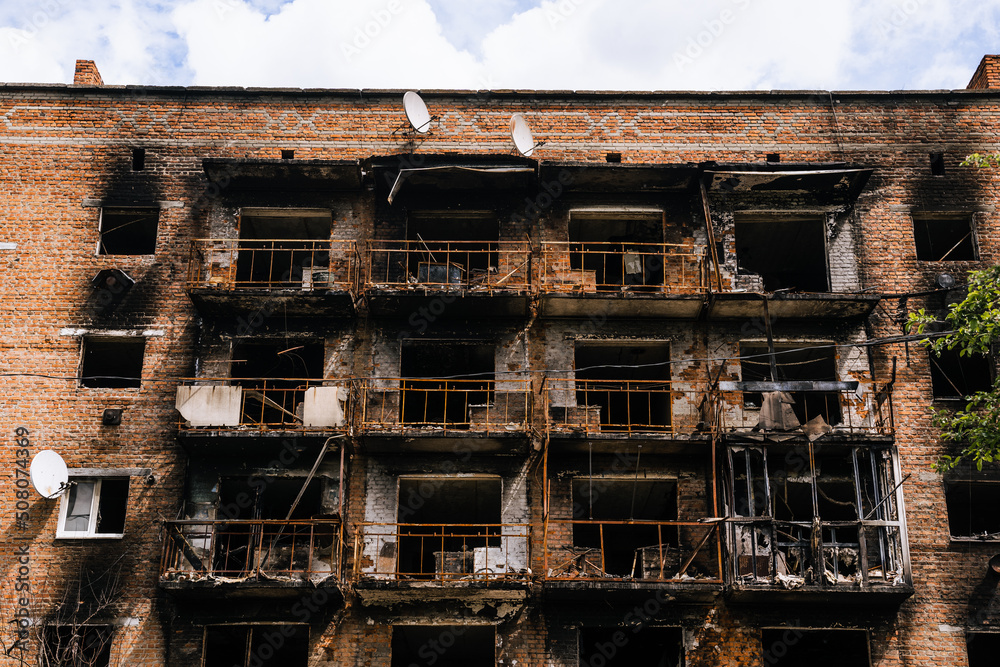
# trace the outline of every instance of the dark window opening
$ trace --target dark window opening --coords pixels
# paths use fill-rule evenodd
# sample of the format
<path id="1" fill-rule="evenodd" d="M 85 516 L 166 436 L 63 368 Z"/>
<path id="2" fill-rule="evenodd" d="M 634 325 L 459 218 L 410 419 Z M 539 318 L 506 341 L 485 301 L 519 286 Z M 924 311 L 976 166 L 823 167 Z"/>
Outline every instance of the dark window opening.
<path id="1" fill-rule="evenodd" d="M 829 286 L 824 220 L 820 218 L 806 218 L 794 220 L 783 219 L 767 220 L 737 220 L 735 227 L 736 252 L 739 274 L 756 274 L 761 277 L 764 290 L 770 292 L 786 289 L 802 292 L 828 292 Z"/>
<path id="2" fill-rule="evenodd" d="M 410 425 L 445 425 L 451 428 L 468 428 L 470 424 L 470 406 L 492 404 L 492 383 L 495 367 L 494 346 L 462 341 L 404 343 L 401 352 L 402 399 L 401 404 L 401 422 Z"/>
<path id="3" fill-rule="evenodd" d="M 622 159 L 622 154 L 619 152 L 607 152 L 606 155 L 606 163 L 621 163 Z"/>
<path id="4" fill-rule="evenodd" d="M 917 259 L 924 261 L 970 261 L 977 260 L 971 216 L 961 215 L 952 217 L 933 217 L 913 216 L 913 223 Z"/>
<path id="5" fill-rule="evenodd" d="M 391 642 L 391 667 L 411 667 L 415 665 L 434 665 L 438 667 L 493 667 L 496 663 L 496 648 L 495 629 L 491 626 L 457 625 L 435 625 L 429 626 L 407 625 L 394 625 Z"/>
<path id="6" fill-rule="evenodd" d="M 571 269 L 588 275 L 586 282 L 590 281 L 589 274 L 593 272 L 593 279 L 598 290 L 609 291 L 620 291 L 625 288 L 636 291 L 655 291 L 664 284 L 664 263 L 657 244 L 663 244 L 663 220 L 659 217 L 653 218 L 609 218 L 603 219 L 574 217 L 569 224 L 570 258 Z"/>
<path id="7" fill-rule="evenodd" d="M 996 510 L 1000 505 L 1000 478 L 996 481 L 976 480 L 948 480 L 945 484 L 946 500 L 951 537 L 974 537 L 993 540 L 1000 539 L 1000 514 Z"/>
<path id="8" fill-rule="evenodd" d="M 1000 633 L 992 632 L 969 632 L 967 636 L 967 651 L 969 667 L 992 667 L 996 665 L 997 657 L 1000 653 Z"/>
<path id="9" fill-rule="evenodd" d="M 259 477 L 226 477 L 221 480 L 219 491 L 219 498 L 221 518 L 236 520 L 285 520 L 295 499 L 302 490 L 306 477 L 292 477 L 286 478 L 270 477 L 264 485 Z M 310 482 L 291 516 L 292 520 L 308 519 L 322 512 L 323 480 L 315 477 Z"/>
<path id="10" fill-rule="evenodd" d="M 120 534 L 124 532 L 129 488 L 129 479 L 102 479 L 101 481 L 96 530 L 98 534 Z"/>
<path id="11" fill-rule="evenodd" d="M 100 478 L 102 479 L 75 479 L 62 500 L 60 534 L 65 537 L 106 536 L 119 536 L 124 533 L 128 496 L 129 482 L 128 478 L 122 479 Z"/>
<path id="12" fill-rule="evenodd" d="M 100 235 L 99 254 L 116 255 L 142 255 L 155 253 L 159 212 L 158 208 L 107 208 L 102 208 Z"/>
<path id="13" fill-rule="evenodd" d="M 239 342 L 233 345 L 233 361 L 230 373 L 234 383 L 243 387 L 242 423 L 273 426 L 296 426 L 302 424 L 301 404 L 311 380 L 318 380 L 323 377 L 324 346 L 322 342 L 297 339 L 288 339 L 278 342 Z"/>
<path id="14" fill-rule="evenodd" d="M 203 667 L 250 667 L 255 665 L 270 664 L 290 667 L 305 666 L 308 661 L 308 627 L 304 625 L 233 625 L 229 626 L 207 626 L 205 632 L 204 654 Z"/>
<path id="15" fill-rule="evenodd" d="M 145 339 L 139 336 L 126 338 L 85 337 L 83 341 L 83 359 L 81 371 L 81 383 L 83 387 L 98 388 L 137 388 L 141 386 L 141 378 L 145 345 Z"/>
<path id="16" fill-rule="evenodd" d="M 501 480 L 497 478 L 452 479 L 420 477 L 416 478 L 401 478 L 399 482 L 399 501 L 397 519 L 401 524 L 397 558 L 397 566 L 400 576 L 454 579 L 476 572 L 476 550 L 501 547 L 500 528 L 496 525 L 501 522 Z"/>
<path id="17" fill-rule="evenodd" d="M 766 156 L 766 161 L 775 163 L 780 162 L 781 157 L 779 153 L 767 153 Z"/>
<path id="18" fill-rule="evenodd" d="M 573 547 L 594 549 L 594 557 L 588 559 L 596 564 L 601 562 L 603 572 L 611 576 L 645 578 L 669 578 L 679 570 L 678 530 L 677 526 L 629 525 L 612 523 L 596 524 L 576 523 L 573 528 Z M 579 478 L 572 481 L 574 519 L 607 522 L 650 521 L 677 521 L 677 486 L 675 481 L 642 479 L 634 480 L 585 479 Z"/>
<path id="19" fill-rule="evenodd" d="M 601 665 L 608 667 L 632 667 L 636 666 L 661 667 L 680 667 L 683 663 L 682 633 L 680 628 L 628 627 L 608 628 L 584 627 L 579 630 L 580 666 Z"/>
<path id="20" fill-rule="evenodd" d="M 609 345 L 601 344 L 577 343 L 575 351 L 576 400 L 578 406 L 590 406 L 600 410 L 600 422 L 602 430 L 668 430 L 671 423 L 669 344 L 651 342 Z"/>
<path id="21" fill-rule="evenodd" d="M 944 153 L 930 153 L 929 158 L 930 166 L 932 175 L 945 175 L 945 168 Z"/>
<path id="22" fill-rule="evenodd" d="M 140 171 L 144 170 L 146 152 L 144 148 L 132 148 L 132 171 Z"/>
<path id="23" fill-rule="evenodd" d="M 111 652 L 114 630 L 112 626 L 104 625 L 46 625 L 44 632 L 44 643 L 42 647 L 42 664 L 46 667 L 109 667 Z"/>
<path id="24" fill-rule="evenodd" d="M 812 667 L 870 667 L 870 657 L 867 632 L 863 630 L 808 630 L 775 628 L 762 630 L 763 664 L 778 667 L 801 667 L 805 665 Z"/>
<path id="25" fill-rule="evenodd" d="M 938 357 L 932 351 L 929 355 L 933 396 L 937 399 L 961 399 L 977 392 L 991 390 L 993 383 L 993 375 L 990 356 L 976 354 L 961 356 L 957 350 L 943 350 Z"/>
<path id="26" fill-rule="evenodd" d="M 274 211 L 263 213 L 244 213 L 240 219 L 240 243 L 236 266 L 236 282 L 247 287 L 271 287 L 286 288 L 299 287 L 316 277 L 317 273 L 329 272 L 332 218 L 329 212 Z"/>
<path id="27" fill-rule="evenodd" d="M 474 214 L 467 212 L 421 212 L 410 215 L 407 226 L 408 251 L 406 261 L 406 271 L 421 283 L 467 285 L 481 284 L 490 274 L 498 272 L 498 260 L 497 245 L 499 238 L 499 222 L 493 213 Z"/>
<path id="28" fill-rule="evenodd" d="M 742 381 L 746 382 L 753 381 L 838 381 L 835 348 L 814 346 L 803 343 L 774 344 L 777 377 L 772 378 L 768 347 L 765 343 L 741 342 L 740 347 Z M 785 430 L 792 430 L 818 416 L 831 426 L 842 422 L 840 394 L 836 392 L 801 391 L 797 392 L 782 392 L 794 401 L 792 407 L 796 420 L 785 420 Z M 763 409 L 765 396 L 759 392 L 743 392 L 744 408 L 754 410 Z M 781 397 L 782 404 L 787 399 Z"/>
<path id="29" fill-rule="evenodd" d="M 295 151 L 291 149 L 281 149 L 281 159 L 288 160 L 294 159 L 295 155 Z"/>

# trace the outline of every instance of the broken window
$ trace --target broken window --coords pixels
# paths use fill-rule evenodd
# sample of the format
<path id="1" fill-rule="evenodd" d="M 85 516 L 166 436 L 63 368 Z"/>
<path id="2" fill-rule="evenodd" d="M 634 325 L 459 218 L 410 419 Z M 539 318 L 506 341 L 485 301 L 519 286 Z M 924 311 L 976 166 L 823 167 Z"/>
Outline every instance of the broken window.
<path id="1" fill-rule="evenodd" d="M 495 630 L 493 626 L 461 625 L 393 625 L 391 644 L 391 667 L 411 667 L 415 665 L 434 665 L 438 667 L 493 667 L 496 663 L 496 645 Z"/>
<path id="2" fill-rule="evenodd" d="M 993 384 L 993 376 L 991 358 L 985 355 L 975 354 L 963 356 L 957 350 L 942 350 L 939 356 L 932 352 L 929 353 L 932 387 L 934 399 L 961 399 L 977 392 L 990 390 Z"/>
<path id="3" fill-rule="evenodd" d="M 101 478 L 93 479 L 77 478 L 71 482 L 68 490 L 61 495 L 60 511 L 57 537 L 70 538 L 119 538 L 123 536 L 125 523 L 129 484 L 128 478 Z"/>
<path id="4" fill-rule="evenodd" d="M 950 475 L 945 481 L 946 502 L 951 536 L 961 538 L 976 538 L 986 540 L 1000 540 L 1000 515 L 996 510 L 1000 505 L 1000 475 L 993 479 L 969 479 L 959 480 Z"/>
<path id="5" fill-rule="evenodd" d="M 831 346 L 823 346 L 805 343 L 786 343 L 774 345 L 777 376 L 772 378 L 771 363 L 767 343 L 740 342 L 741 374 L 743 382 L 762 381 L 837 381 L 836 350 Z M 827 424 L 836 425 L 842 421 L 840 394 L 836 392 L 799 391 L 795 392 L 780 392 L 780 396 L 771 398 L 782 406 L 790 406 L 795 416 L 782 417 L 779 411 L 769 410 L 768 416 L 779 426 L 783 424 L 787 428 L 779 428 L 775 430 L 791 430 L 817 417 L 821 417 Z M 743 392 L 744 409 L 761 410 L 763 419 L 764 395 L 759 392 Z"/>
<path id="6" fill-rule="evenodd" d="M 913 215 L 913 225 L 917 259 L 925 261 L 968 261 L 977 259 L 971 215 L 937 216 Z"/>
<path id="7" fill-rule="evenodd" d="M 307 386 L 322 378 L 325 348 L 323 342 L 304 339 L 286 339 L 278 342 L 241 341 L 234 344 L 231 375 L 235 383 L 243 388 L 243 401 L 241 423 L 277 427 L 293 427 L 303 425 L 302 404 Z"/>
<path id="8" fill-rule="evenodd" d="M 408 425 L 428 425 L 467 429 L 470 425 L 470 408 L 493 403 L 494 345 L 469 341 L 403 342 L 400 365 L 402 380 L 401 422 Z"/>
<path id="9" fill-rule="evenodd" d="M 263 664 L 293 667 L 305 667 L 308 662 L 308 625 L 285 624 L 281 625 L 224 625 L 206 626 L 205 633 L 203 667 L 250 667 Z"/>
<path id="10" fill-rule="evenodd" d="M 573 523 L 573 550 L 586 564 L 585 571 L 597 568 L 602 576 L 664 579 L 674 577 L 680 566 L 678 527 L 659 523 L 637 524 L 632 522 L 668 522 L 677 520 L 677 485 L 675 480 L 579 478 L 572 481 L 574 519 L 595 523 Z"/>
<path id="11" fill-rule="evenodd" d="M 671 422 L 669 344 L 660 342 L 603 344 L 577 342 L 575 350 L 575 384 L 577 405 L 587 410 L 599 411 L 599 422 L 603 431 L 650 431 L 669 430 Z"/>
<path id="12" fill-rule="evenodd" d="M 154 207 L 124 207 L 118 208 L 106 207 L 101 210 L 99 254 L 143 255 L 155 253 L 158 223 L 160 211 Z"/>
<path id="13" fill-rule="evenodd" d="M 829 287 L 825 227 L 825 221 L 821 216 L 797 218 L 769 218 L 741 217 L 736 220 L 735 229 L 736 253 L 739 274 L 760 276 L 760 290 L 768 292 L 785 289 L 801 292 L 828 292 Z"/>
<path id="14" fill-rule="evenodd" d="M 141 378 L 145 345 L 145 339 L 139 336 L 124 338 L 118 338 L 95 336 L 85 336 L 82 342 L 81 386 L 93 388 L 137 388 L 141 386 Z"/>
<path id="15" fill-rule="evenodd" d="M 499 223 L 493 212 L 454 212 L 446 211 L 434 212 L 423 211 L 411 214 L 407 226 L 407 248 L 406 269 L 409 276 L 415 276 L 418 284 L 481 285 L 487 281 L 491 273 L 496 274 L 498 270 L 498 257 Z"/>
<path id="16" fill-rule="evenodd" d="M 811 667 L 870 667 L 869 643 L 867 632 L 863 630 L 813 630 L 780 628 L 762 629 L 763 664 L 776 667 L 800 667 L 804 665 Z"/>
<path id="17" fill-rule="evenodd" d="M 145 148 L 132 148 L 132 171 L 140 171 L 144 170 L 146 154 Z"/>
<path id="18" fill-rule="evenodd" d="M 996 663 L 997 657 L 1000 653 L 1000 632 L 968 632 L 967 637 L 967 651 L 969 667 L 993 667 Z"/>
<path id="19" fill-rule="evenodd" d="M 277 288 L 307 287 L 329 283 L 332 219 L 330 211 L 294 209 L 245 209 L 240 216 L 240 242 L 236 265 L 236 282 L 244 287 Z"/>
<path id="20" fill-rule="evenodd" d="M 597 290 L 618 291 L 627 288 L 634 291 L 655 290 L 664 285 L 663 227 L 662 212 L 650 215 L 636 214 L 629 216 L 597 217 L 575 214 L 569 223 L 570 267 L 575 273 L 584 275 L 583 284 L 593 284 Z"/>
<path id="21" fill-rule="evenodd" d="M 680 667 L 683 663 L 682 633 L 680 628 L 643 627 L 640 629 L 626 626 L 613 628 L 599 627 L 582 627 L 579 631 L 579 662 L 581 666 L 603 665 L 607 667 L 630 667 L 644 665 L 663 667 Z"/>
<path id="22" fill-rule="evenodd" d="M 45 625 L 43 643 L 41 650 L 41 664 L 45 667 L 109 667 L 110 663 L 114 627 L 109 625 Z"/>

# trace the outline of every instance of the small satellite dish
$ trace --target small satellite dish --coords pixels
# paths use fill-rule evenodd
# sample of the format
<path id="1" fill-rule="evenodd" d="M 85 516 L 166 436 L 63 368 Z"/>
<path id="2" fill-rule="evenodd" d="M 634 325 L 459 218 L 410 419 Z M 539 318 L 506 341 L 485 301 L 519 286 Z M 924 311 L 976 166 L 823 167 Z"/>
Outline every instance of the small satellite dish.
<path id="1" fill-rule="evenodd" d="M 415 91 L 407 91 L 403 97 L 403 104 L 405 113 L 408 121 L 415 131 L 419 133 L 427 133 L 432 119 L 424 102 L 420 96 Z"/>
<path id="2" fill-rule="evenodd" d="M 523 115 L 519 113 L 512 114 L 510 122 L 510 133 L 516 148 L 520 154 L 526 157 L 530 157 L 537 146 L 534 141 L 531 130 Z"/>
<path id="3" fill-rule="evenodd" d="M 936 284 L 943 289 L 950 289 L 955 286 L 956 282 L 955 278 L 951 275 L 947 273 L 942 273 L 937 276 L 936 280 Z"/>
<path id="4" fill-rule="evenodd" d="M 66 464 L 59 454 L 51 450 L 44 450 L 37 453 L 32 459 L 29 472 L 32 485 L 41 496 L 48 499 L 53 499 L 61 495 L 68 487 L 68 470 Z"/>

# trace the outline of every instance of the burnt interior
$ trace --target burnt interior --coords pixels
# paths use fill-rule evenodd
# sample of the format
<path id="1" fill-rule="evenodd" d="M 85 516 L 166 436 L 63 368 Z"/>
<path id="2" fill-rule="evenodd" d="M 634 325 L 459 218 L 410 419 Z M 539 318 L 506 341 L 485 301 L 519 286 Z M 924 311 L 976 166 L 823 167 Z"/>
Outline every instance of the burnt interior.
<path id="1" fill-rule="evenodd" d="M 152 207 L 104 207 L 101 213 L 101 221 L 99 254 L 116 255 L 142 255 L 155 253 L 160 208 Z"/>
<path id="2" fill-rule="evenodd" d="M 805 665 L 812 667 L 867 667 L 871 664 L 867 631 L 861 630 L 807 630 L 780 628 L 762 629 L 762 646 L 766 664 L 782 667 L 801 667 Z"/>
<path id="3" fill-rule="evenodd" d="M 111 664 L 110 659 L 114 629 L 112 625 L 45 625 L 44 630 L 42 657 L 42 665 L 67 665 L 91 667 L 107 667 Z"/>
<path id="4" fill-rule="evenodd" d="M 145 345 L 145 338 L 139 336 L 126 338 L 88 337 L 83 339 L 83 358 L 81 370 L 81 383 L 83 387 L 98 388 L 137 388 L 141 386 L 141 378 Z"/>
<path id="5" fill-rule="evenodd" d="M 247 287 L 302 287 L 306 272 L 328 271 L 330 263 L 329 241 L 331 236 L 332 218 L 328 212 L 280 214 L 276 211 L 272 214 L 245 213 L 239 218 L 240 248 L 236 262 L 236 282 Z"/>
<path id="6" fill-rule="evenodd" d="M 417 251 L 406 255 L 406 268 L 408 275 L 415 276 L 419 283 L 476 284 L 482 282 L 491 272 L 496 273 L 498 269 L 498 258 L 496 247 L 499 237 L 499 221 L 493 213 L 449 212 L 421 212 L 413 212 L 407 220 L 407 240 L 411 242 L 410 247 Z"/>
<path id="7" fill-rule="evenodd" d="M 577 271 L 591 271 L 595 273 L 597 289 L 617 291 L 626 288 L 639 292 L 646 288 L 651 289 L 664 284 L 664 261 L 651 252 L 651 248 L 647 244 L 663 244 L 663 224 L 660 219 L 640 218 L 608 218 L 600 219 L 575 217 L 569 222 L 570 266 Z"/>
<path id="8" fill-rule="evenodd" d="M 243 387 L 243 410 L 241 422 L 252 424 L 275 425 L 294 425 L 302 423 L 298 408 L 303 399 L 308 380 L 317 380 L 323 378 L 324 346 L 322 341 L 306 339 L 284 339 L 280 341 L 245 340 L 234 343 L 231 374 L 234 384 Z"/>
<path id="9" fill-rule="evenodd" d="M 631 667 L 639 665 L 662 667 L 680 667 L 683 663 L 682 633 L 680 628 L 644 627 L 639 629 L 632 627 L 581 627 L 579 631 L 579 649 L 580 665 L 604 665 L 608 667 Z"/>
<path id="10" fill-rule="evenodd" d="M 1000 632 L 969 632 L 967 636 L 967 651 L 969 667 L 991 667 L 995 665 L 1000 651 Z"/>
<path id="11" fill-rule="evenodd" d="M 1000 514 L 997 510 L 1000 506 L 1000 476 L 995 480 L 967 480 L 947 479 L 945 485 L 945 490 L 950 532 L 953 537 L 978 537 L 984 539 L 1000 539 Z"/>
<path id="12" fill-rule="evenodd" d="M 964 215 L 952 217 L 933 217 L 913 216 L 914 241 L 918 260 L 927 261 L 971 261 L 977 259 L 971 216 Z"/>
<path id="13" fill-rule="evenodd" d="M 493 626 L 461 625 L 393 625 L 391 644 L 391 667 L 411 667 L 415 665 L 433 664 L 437 667 L 491 667 L 496 664 L 496 645 L 495 630 Z"/>
<path id="14" fill-rule="evenodd" d="M 578 343 L 575 349 L 575 378 L 586 382 L 577 383 L 577 406 L 600 406 L 600 422 L 602 430 L 667 430 L 671 423 L 669 347 L 667 343 L 644 342 L 640 343 L 602 344 Z"/>
<path id="15" fill-rule="evenodd" d="M 413 342 L 404 341 L 401 351 L 400 369 L 402 378 L 401 422 L 405 424 L 446 425 L 450 428 L 469 428 L 469 406 L 492 403 L 491 382 L 494 378 L 495 358 L 494 345 L 470 341 Z"/>
<path id="16" fill-rule="evenodd" d="M 993 373 L 990 356 L 979 354 L 961 355 L 959 350 L 944 350 L 938 355 L 929 352 L 932 390 L 935 399 L 961 399 L 977 392 L 990 390 L 993 384 Z"/>
<path id="17" fill-rule="evenodd" d="M 790 290 L 800 292 L 829 292 L 829 285 L 824 221 L 821 217 L 797 219 L 737 219 L 735 226 L 736 255 L 739 274 L 757 274 L 762 278 L 764 291 Z"/>
<path id="18" fill-rule="evenodd" d="M 205 628 L 204 658 L 203 667 L 248 667 L 262 663 L 262 656 L 270 656 L 265 662 L 271 664 L 292 667 L 308 665 L 308 625 L 213 625 Z"/>
<path id="19" fill-rule="evenodd" d="M 766 343 L 750 342 L 741 342 L 740 347 L 742 381 L 834 381 L 838 380 L 835 348 L 804 343 L 786 343 L 774 345 L 777 377 L 772 378 L 768 347 Z M 789 393 L 794 400 L 793 410 L 800 423 L 804 423 L 817 416 L 822 416 L 827 423 L 833 425 L 841 423 L 842 417 L 839 392 L 798 391 Z M 748 409 L 760 409 L 763 403 L 763 395 L 759 392 L 743 392 L 744 407 Z"/>

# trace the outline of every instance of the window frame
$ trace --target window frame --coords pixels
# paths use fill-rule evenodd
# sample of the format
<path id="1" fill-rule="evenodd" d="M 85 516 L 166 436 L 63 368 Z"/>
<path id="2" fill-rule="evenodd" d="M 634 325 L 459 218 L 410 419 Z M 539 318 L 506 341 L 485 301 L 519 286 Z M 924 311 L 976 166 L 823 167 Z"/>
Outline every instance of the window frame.
<path id="1" fill-rule="evenodd" d="M 102 204 L 99 210 L 98 224 L 97 228 L 98 234 L 97 242 L 95 251 L 97 256 L 124 257 L 145 257 L 154 256 L 160 239 L 160 226 L 162 215 L 162 207 L 158 205 L 113 205 Z M 156 215 L 156 224 L 153 236 L 151 252 L 119 253 L 106 252 L 105 247 L 105 234 L 121 228 L 116 226 L 115 230 L 105 230 L 105 214 L 107 210 L 116 211 L 134 211 L 152 214 Z"/>
<path id="2" fill-rule="evenodd" d="M 96 533 L 101 501 L 101 488 L 104 480 L 125 481 L 128 486 L 125 497 L 124 513 L 127 522 L 128 499 L 131 488 L 131 480 L 129 476 L 116 476 L 82 477 L 72 478 L 71 486 L 82 483 L 94 483 L 94 490 L 91 500 L 90 514 L 88 520 L 88 527 L 86 531 L 68 531 L 65 527 L 69 504 L 70 489 L 61 494 L 59 513 L 56 535 L 56 539 L 122 539 L 124 535 L 124 525 L 121 533 Z"/>
<path id="3" fill-rule="evenodd" d="M 243 623 L 210 623 L 203 626 L 202 639 L 202 648 L 199 663 L 202 667 L 206 666 L 206 656 L 208 649 L 209 633 L 211 629 L 225 628 L 232 630 L 239 628 L 247 632 L 243 664 L 248 664 L 252 655 L 253 633 L 257 630 L 267 630 L 279 633 L 286 637 L 290 637 L 282 631 L 282 627 L 291 627 L 296 629 L 292 632 L 304 632 L 306 645 L 306 664 L 309 660 L 309 644 L 311 636 L 311 629 L 308 623 L 291 622 L 287 623 L 277 622 L 245 622 Z"/>
<path id="4" fill-rule="evenodd" d="M 77 377 L 78 387 L 86 389 L 134 390 L 142 388 L 142 372 L 144 367 L 148 343 L 146 335 L 105 335 L 99 332 L 86 333 L 80 337 L 80 357 Z M 104 343 L 113 342 L 134 344 L 142 347 L 139 363 L 139 373 L 136 384 L 129 386 L 107 386 L 103 384 L 91 385 L 86 383 L 86 378 L 102 378 L 106 382 L 106 376 L 98 375 L 86 375 L 88 343 L 99 342 Z"/>
<path id="5" fill-rule="evenodd" d="M 916 261 L 933 265 L 939 265 L 947 263 L 966 262 L 973 262 L 980 261 L 981 257 L 975 216 L 974 212 L 964 211 L 938 212 L 924 212 L 916 211 L 911 213 L 911 229 L 914 243 L 913 250 Z M 972 259 L 950 259 L 946 257 L 941 259 L 933 259 L 921 258 L 917 242 L 918 226 L 939 223 L 956 222 L 961 221 L 968 223 L 969 235 L 972 253 Z"/>
<path id="6" fill-rule="evenodd" d="M 65 623 L 56 623 L 46 626 L 42 636 L 42 645 L 40 659 L 41 663 L 47 667 L 57 667 L 64 662 L 51 662 L 50 658 L 60 658 L 58 654 L 54 656 L 49 655 L 52 649 L 50 637 L 57 634 L 61 628 L 71 628 L 75 634 L 83 634 L 92 629 L 99 634 L 106 634 L 100 639 L 101 645 L 101 650 L 97 657 L 106 651 L 108 655 L 108 661 L 99 663 L 97 667 L 114 664 L 113 660 L 114 642 L 117 628 L 111 623 L 83 623 L 79 624 Z M 56 648 L 61 646 L 61 638 Z"/>

